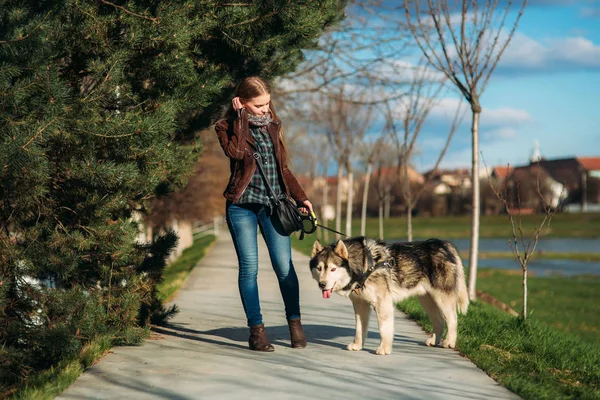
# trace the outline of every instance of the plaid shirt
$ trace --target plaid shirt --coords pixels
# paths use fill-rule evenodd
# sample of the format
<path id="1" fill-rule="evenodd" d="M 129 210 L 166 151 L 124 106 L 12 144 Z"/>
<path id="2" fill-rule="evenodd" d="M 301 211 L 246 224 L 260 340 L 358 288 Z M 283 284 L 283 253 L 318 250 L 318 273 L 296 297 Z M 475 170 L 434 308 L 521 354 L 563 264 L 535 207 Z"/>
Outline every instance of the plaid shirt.
<path id="1" fill-rule="evenodd" d="M 255 141 L 258 153 L 260 154 L 262 161 L 263 169 L 274 191 L 279 197 L 282 193 L 274 151 L 274 147 L 268 131 L 267 126 L 256 126 L 250 125 L 250 130 Z M 270 197 L 270 192 L 257 166 L 249 184 L 239 199 L 237 203 L 257 203 L 271 206 Z"/>

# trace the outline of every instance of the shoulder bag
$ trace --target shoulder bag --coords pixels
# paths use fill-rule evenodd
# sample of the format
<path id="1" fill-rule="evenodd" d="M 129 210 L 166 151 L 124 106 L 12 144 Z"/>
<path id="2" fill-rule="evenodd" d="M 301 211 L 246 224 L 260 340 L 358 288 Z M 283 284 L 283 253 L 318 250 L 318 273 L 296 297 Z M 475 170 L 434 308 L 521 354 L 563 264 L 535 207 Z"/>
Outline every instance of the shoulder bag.
<path id="1" fill-rule="evenodd" d="M 282 198 L 278 198 L 277 194 L 274 191 L 266 175 L 262 166 L 262 158 L 258 152 L 254 152 L 253 156 L 269 191 L 273 202 L 273 214 L 272 218 L 276 229 L 281 233 L 287 236 L 291 235 L 294 232 L 300 231 L 300 241 L 304 238 L 303 222 L 302 215 L 296 204 L 287 195 Z"/>

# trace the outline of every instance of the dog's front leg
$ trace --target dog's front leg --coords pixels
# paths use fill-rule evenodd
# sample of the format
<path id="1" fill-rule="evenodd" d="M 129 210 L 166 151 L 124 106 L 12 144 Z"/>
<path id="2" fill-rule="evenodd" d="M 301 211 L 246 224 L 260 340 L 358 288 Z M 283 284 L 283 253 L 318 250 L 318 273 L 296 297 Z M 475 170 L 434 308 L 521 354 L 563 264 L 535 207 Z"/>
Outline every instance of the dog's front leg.
<path id="1" fill-rule="evenodd" d="M 381 340 L 380 344 L 376 350 L 376 355 L 386 355 L 391 353 L 394 334 L 394 306 L 392 297 L 388 295 L 379 300 L 375 308 L 377 315 Z"/>
<path id="2" fill-rule="evenodd" d="M 351 298 L 355 312 L 356 328 L 355 336 L 354 341 L 347 346 L 347 349 L 351 351 L 357 351 L 362 349 L 367 333 L 369 316 L 370 314 L 370 304 L 354 295 L 349 298 Z"/>

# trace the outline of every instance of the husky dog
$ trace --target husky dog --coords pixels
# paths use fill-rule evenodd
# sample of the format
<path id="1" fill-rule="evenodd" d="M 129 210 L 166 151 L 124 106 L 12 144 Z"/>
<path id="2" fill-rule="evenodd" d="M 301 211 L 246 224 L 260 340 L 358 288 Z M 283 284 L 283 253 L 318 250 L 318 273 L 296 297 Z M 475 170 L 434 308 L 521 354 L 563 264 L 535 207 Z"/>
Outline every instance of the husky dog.
<path id="1" fill-rule="evenodd" d="M 416 294 L 421 304 L 433 323 L 433 335 L 424 342 L 428 346 L 455 347 L 457 336 L 457 310 L 466 314 L 469 301 L 465 281 L 463 265 L 456 249 L 450 242 L 437 239 L 415 242 L 397 243 L 386 245 L 383 241 L 362 237 L 351 238 L 323 247 L 318 240 L 313 245 L 310 267 L 313 278 L 317 281 L 325 299 L 330 298 L 333 292 L 350 298 L 354 307 L 356 322 L 356 331 L 354 341 L 347 346 L 348 350 L 357 351 L 362 349 L 367 332 L 368 321 L 371 307 L 376 311 L 381 340 L 375 354 L 382 355 L 391 354 L 394 331 L 394 303 Z M 448 328 L 446 339 L 441 341 L 445 322 Z"/>

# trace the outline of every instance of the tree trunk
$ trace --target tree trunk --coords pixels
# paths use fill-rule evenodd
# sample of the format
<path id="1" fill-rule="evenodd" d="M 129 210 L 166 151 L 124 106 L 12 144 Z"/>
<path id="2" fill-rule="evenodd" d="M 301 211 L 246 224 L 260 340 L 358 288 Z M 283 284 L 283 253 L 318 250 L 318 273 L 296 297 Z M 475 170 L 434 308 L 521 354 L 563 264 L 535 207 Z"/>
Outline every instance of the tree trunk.
<path id="1" fill-rule="evenodd" d="M 383 228 L 383 198 L 382 200 L 380 197 L 378 206 L 379 234 L 379 238 L 382 239 L 383 239 L 384 235 Z"/>
<path id="2" fill-rule="evenodd" d="M 581 172 L 582 176 L 582 180 L 581 191 L 582 195 L 581 202 L 581 212 L 586 212 L 587 210 L 587 173 L 583 167 Z M 559 202 L 560 204 L 560 199 Z"/>
<path id="3" fill-rule="evenodd" d="M 385 198 L 384 211 L 384 218 L 388 218 L 390 217 L 391 199 L 391 195 L 390 190 L 386 190 Z"/>
<path id="4" fill-rule="evenodd" d="M 477 266 L 479 238 L 480 212 L 479 168 L 479 158 L 478 133 L 480 112 L 480 105 L 472 105 L 473 110 L 472 117 L 472 220 L 469 265 L 469 274 L 468 291 L 470 301 L 476 301 L 476 288 Z"/>
<path id="5" fill-rule="evenodd" d="M 327 220 L 324 218 L 325 214 L 324 210 L 328 205 L 328 194 L 327 173 L 327 168 L 325 167 L 324 175 L 325 183 L 323 187 L 322 198 L 322 205 L 321 209 L 324 211 L 321 214 L 321 218 L 322 218 L 325 224 L 327 224 Z M 329 234 L 328 236 L 329 231 L 325 229 L 321 229 L 323 232 L 323 239 L 325 243 L 328 243 L 329 239 Z"/>
<path id="6" fill-rule="evenodd" d="M 412 228 L 412 215 L 413 205 L 412 194 L 410 184 L 410 180 L 408 174 L 408 165 L 404 165 L 404 191 L 405 200 L 407 208 L 407 240 L 411 243 L 413 239 Z"/>
<path id="7" fill-rule="evenodd" d="M 528 295 L 527 286 L 527 268 L 526 264 L 523 268 L 523 319 L 527 319 L 527 299 Z"/>
<path id="8" fill-rule="evenodd" d="M 407 239 L 410 243 L 411 242 L 413 241 L 412 222 L 412 212 L 413 208 L 411 203 L 408 203 L 407 208 Z"/>
<path id="9" fill-rule="evenodd" d="M 343 167 L 341 163 L 339 163 L 337 173 L 337 187 L 336 210 L 336 229 L 339 233 L 341 231 L 341 227 L 342 213 L 341 214 L 342 206 L 342 193 L 343 193 L 342 189 Z M 337 241 L 341 237 L 338 233 L 335 236 Z"/>
<path id="10" fill-rule="evenodd" d="M 353 196 L 353 171 L 348 170 L 348 194 L 347 198 L 346 221 L 346 226 L 345 233 L 348 237 L 352 237 L 351 231 L 352 225 L 352 218 Z"/>
<path id="11" fill-rule="evenodd" d="M 362 207 L 361 216 L 361 236 L 365 236 L 366 228 L 366 215 L 368 198 L 368 194 L 370 182 L 370 178 L 372 167 L 372 163 L 368 163 L 363 191 Z"/>

